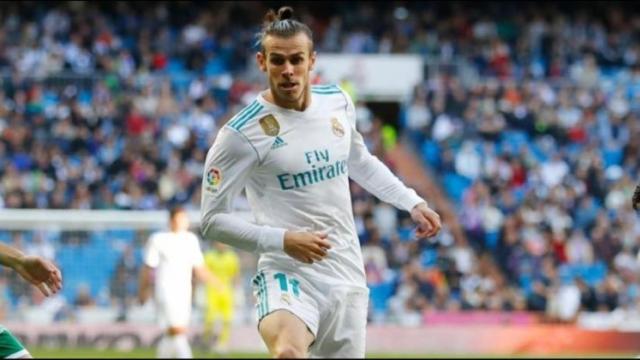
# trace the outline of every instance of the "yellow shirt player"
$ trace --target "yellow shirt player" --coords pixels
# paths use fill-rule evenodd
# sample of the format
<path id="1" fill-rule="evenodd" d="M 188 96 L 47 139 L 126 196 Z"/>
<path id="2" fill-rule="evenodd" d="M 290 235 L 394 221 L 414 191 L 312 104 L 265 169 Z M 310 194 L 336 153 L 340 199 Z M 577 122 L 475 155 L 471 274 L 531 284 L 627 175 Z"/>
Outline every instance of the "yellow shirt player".
<path id="1" fill-rule="evenodd" d="M 222 289 L 212 286 L 207 285 L 206 291 L 205 337 L 209 339 L 213 337 L 216 324 L 220 324 L 220 330 L 216 331 L 217 337 L 214 347 L 214 351 L 223 353 L 228 350 L 230 335 L 234 312 L 234 286 L 239 274 L 239 260 L 237 255 L 234 250 L 222 243 L 218 242 L 214 242 L 214 247 L 205 253 L 205 263 L 210 272 L 222 281 Z"/>

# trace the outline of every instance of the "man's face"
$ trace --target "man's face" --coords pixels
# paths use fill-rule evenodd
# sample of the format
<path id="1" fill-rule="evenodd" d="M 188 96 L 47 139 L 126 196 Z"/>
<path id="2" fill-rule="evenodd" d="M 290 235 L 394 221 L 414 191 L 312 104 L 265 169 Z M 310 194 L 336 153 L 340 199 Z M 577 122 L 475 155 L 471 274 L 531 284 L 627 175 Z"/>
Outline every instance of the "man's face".
<path id="1" fill-rule="evenodd" d="M 172 220 L 171 226 L 173 231 L 184 231 L 188 230 L 190 224 L 188 216 L 186 212 L 184 211 L 180 211 L 175 214 Z"/>
<path id="2" fill-rule="evenodd" d="M 291 37 L 285 38 L 273 36 L 267 36 L 264 40 L 264 53 L 258 52 L 256 56 L 259 66 L 262 71 L 267 73 L 270 88 L 275 100 L 284 104 L 293 106 L 298 105 L 303 101 L 305 92 L 309 82 L 309 73 L 313 68 L 315 61 L 315 53 L 311 49 L 311 41 L 305 33 L 301 32 Z"/>

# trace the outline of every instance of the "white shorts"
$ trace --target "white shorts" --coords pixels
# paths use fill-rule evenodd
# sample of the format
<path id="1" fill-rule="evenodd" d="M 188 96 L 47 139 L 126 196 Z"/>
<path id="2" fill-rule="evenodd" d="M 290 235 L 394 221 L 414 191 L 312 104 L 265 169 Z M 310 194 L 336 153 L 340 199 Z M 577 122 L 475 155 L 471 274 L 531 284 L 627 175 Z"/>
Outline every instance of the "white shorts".
<path id="1" fill-rule="evenodd" d="M 174 327 L 186 327 L 189 325 L 191 314 L 191 297 L 180 296 L 172 297 L 164 297 L 157 297 L 156 303 L 159 323 L 163 328 Z"/>
<path id="2" fill-rule="evenodd" d="M 349 286 L 325 286 L 310 282 L 289 271 L 261 269 L 253 279 L 253 286 L 256 303 L 258 323 L 268 314 L 277 310 L 288 310 L 304 322 L 315 338 L 309 349 L 310 357 L 327 358 L 364 358 L 365 351 L 366 328 L 369 297 L 369 291 L 365 288 Z"/>

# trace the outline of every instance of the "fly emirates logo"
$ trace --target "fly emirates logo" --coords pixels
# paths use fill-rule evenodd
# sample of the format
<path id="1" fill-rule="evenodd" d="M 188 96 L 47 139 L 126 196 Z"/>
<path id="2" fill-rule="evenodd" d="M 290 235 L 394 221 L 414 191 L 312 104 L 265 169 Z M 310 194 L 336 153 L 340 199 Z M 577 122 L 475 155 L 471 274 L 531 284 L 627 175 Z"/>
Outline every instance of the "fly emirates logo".
<path id="1" fill-rule="evenodd" d="M 310 167 L 309 170 L 293 174 L 289 173 L 285 173 L 277 175 L 280 186 L 282 190 L 291 190 L 300 188 L 335 178 L 347 174 L 347 160 L 331 160 L 328 149 L 315 150 L 304 153 L 304 159 Z"/>

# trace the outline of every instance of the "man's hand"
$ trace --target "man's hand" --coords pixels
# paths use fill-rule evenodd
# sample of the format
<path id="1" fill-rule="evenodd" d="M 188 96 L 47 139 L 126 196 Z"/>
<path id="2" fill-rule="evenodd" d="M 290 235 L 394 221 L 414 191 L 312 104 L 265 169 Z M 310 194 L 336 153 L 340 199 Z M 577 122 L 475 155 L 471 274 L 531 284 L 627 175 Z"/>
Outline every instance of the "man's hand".
<path id="1" fill-rule="evenodd" d="M 43 258 L 36 256 L 24 256 L 17 261 L 13 268 L 20 275 L 27 281 L 38 288 L 45 296 L 49 296 L 58 292 L 62 286 L 62 278 L 60 270 L 51 262 Z"/>
<path id="2" fill-rule="evenodd" d="M 332 247 L 327 239 L 327 234 L 316 232 L 312 233 L 308 232 L 302 232 L 286 231 L 284 238 L 284 250 L 286 254 L 297 260 L 311 265 L 315 261 L 320 261 L 327 256 L 327 251 Z"/>
<path id="3" fill-rule="evenodd" d="M 209 270 L 207 266 L 203 264 L 199 266 L 194 267 L 194 273 L 197 279 L 205 283 L 213 288 L 217 291 L 222 291 L 225 289 L 225 285 L 219 277 L 215 275 Z"/>
<path id="4" fill-rule="evenodd" d="M 640 207 L 640 184 L 638 184 L 635 189 L 634 193 L 632 197 L 632 205 L 635 210 L 638 210 Z"/>
<path id="5" fill-rule="evenodd" d="M 417 224 L 416 236 L 419 238 L 430 237 L 435 236 L 439 231 L 441 227 L 441 223 L 440 216 L 434 211 L 424 202 L 423 202 L 416 205 L 411 211 L 411 217 L 413 221 Z"/>

